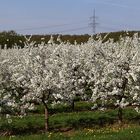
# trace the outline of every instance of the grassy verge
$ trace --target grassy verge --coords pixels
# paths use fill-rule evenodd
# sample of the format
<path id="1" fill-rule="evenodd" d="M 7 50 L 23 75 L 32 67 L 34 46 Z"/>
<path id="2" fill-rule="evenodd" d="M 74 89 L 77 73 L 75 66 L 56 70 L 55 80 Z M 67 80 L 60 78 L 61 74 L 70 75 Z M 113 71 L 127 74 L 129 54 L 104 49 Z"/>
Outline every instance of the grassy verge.
<path id="1" fill-rule="evenodd" d="M 111 127 L 108 127 L 110 126 L 100 129 L 95 129 L 87 128 L 75 131 L 73 130 L 66 132 L 59 132 L 57 133 L 51 132 L 47 134 L 35 135 L 16 136 L 12 135 L 14 136 L 4 137 L 0 137 L 0 140 L 34 140 L 68 140 L 113 140 L 111 139 L 116 140 L 139 140 L 140 138 L 140 126 L 135 125 L 125 125 L 120 128 L 119 126 L 115 125 Z"/>

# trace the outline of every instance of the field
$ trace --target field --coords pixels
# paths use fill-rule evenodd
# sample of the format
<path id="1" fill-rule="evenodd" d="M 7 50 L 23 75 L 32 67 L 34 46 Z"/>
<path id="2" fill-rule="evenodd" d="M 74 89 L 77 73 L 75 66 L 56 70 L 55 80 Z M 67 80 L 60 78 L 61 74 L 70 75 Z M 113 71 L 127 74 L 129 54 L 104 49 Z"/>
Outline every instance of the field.
<path id="1" fill-rule="evenodd" d="M 49 132 L 45 135 L 44 128 L 44 116 L 43 107 L 39 106 L 38 107 L 34 112 L 30 112 L 30 115 L 26 116 L 21 119 L 17 118 L 14 117 L 11 124 L 7 123 L 7 120 L 3 119 L 0 120 L 0 129 L 1 135 L 0 140 L 19 140 L 17 139 L 25 140 L 29 140 L 27 139 L 34 140 L 46 140 L 44 139 L 61 140 L 69 139 L 78 140 L 99 140 L 111 140 L 112 138 L 116 140 L 122 140 L 126 139 L 131 140 L 139 140 L 140 138 L 140 133 L 139 135 L 140 127 L 139 125 L 140 121 L 140 115 L 138 114 L 130 108 L 127 108 L 124 112 L 124 116 L 123 121 L 125 122 L 121 125 L 118 124 L 117 115 L 117 110 L 108 110 L 104 112 L 98 111 L 94 111 L 90 110 L 90 107 L 92 107 L 92 103 L 78 102 L 75 105 L 75 110 L 71 112 L 71 108 L 68 106 L 61 106 L 54 108 L 50 108 L 50 112 L 51 112 L 49 121 L 50 127 L 51 125 Z M 53 113 L 56 111 L 57 109 L 57 113 Z"/>
<path id="2" fill-rule="evenodd" d="M 70 42 L 63 42 L 60 36 L 57 37 L 57 45 L 54 41 L 53 35 L 48 42 L 41 42 L 39 45 L 31 41 L 31 37 L 25 39 L 24 48 L 15 45 L 12 49 L 8 49 L 5 44 L 5 49 L 0 49 L 0 135 L 2 140 L 14 140 L 19 139 L 28 140 L 41 140 L 45 139 L 60 140 L 72 139 L 77 140 L 108 140 L 112 139 L 119 140 L 133 140 L 140 139 L 139 129 L 140 131 L 140 74 L 140 46 L 138 34 L 134 34 L 133 37 L 126 36 L 125 38 L 121 38 L 117 43 L 110 39 L 105 43 L 103 38 L 99 36 L 95 41 L 93 37 L 90 37 L 87 43 L 76 44 L 78 43 L 70 44 Z"/>

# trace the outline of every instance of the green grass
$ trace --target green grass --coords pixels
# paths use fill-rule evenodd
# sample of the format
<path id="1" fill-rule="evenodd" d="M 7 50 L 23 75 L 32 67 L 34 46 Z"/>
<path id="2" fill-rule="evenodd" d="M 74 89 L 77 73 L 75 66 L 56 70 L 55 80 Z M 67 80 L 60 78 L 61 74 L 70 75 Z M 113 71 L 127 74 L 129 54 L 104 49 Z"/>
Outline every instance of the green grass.
<path id="1" fill-rule="evenodd" d="M 49 121 L 50 131 L 52 132 L 57 131 L 61 131 L 61 129 L 67 128 L 72 129 L 70 128 L 78 129 L 88 127 L 98 128 L 103 127 L 107 125 L 116 123 L 117 121 L 117 110 L 109 110 L 104 112 L 98 111 L 87 111 L 64 113 L 60 113 L 54 114 L 49 117 Z M 23 118 L 19 118 L 15 117 L 12 118 L 13 122 L 10 124 L 8 124 L 7 120 L 3 118 L 3 119 L 0 120 L 0 131 L 9 131 L 13 133 L 14 134 L 30 134 L 39 132 L 43 130 L 44 128 L 44 115 L 42 114 L 32 114 Z M 136 112 L 131 109 L 126 109 L 124 112 L 124 121 L 127 122 L 139 123 L 140 121 L 140 116 Z"/>
<path id="2" fill-rule="evenodd" d="M 128 124 L 133 127 L 132 128 L 128 127 L 129 126 L 125 127 L 124 126 L 120 128 L 115 126 L 117 123 L 117 109 L 113 110 L 108 110 L 104 112 L 100 111 L 92 111 L 90 110 L 91 104 L 89 103 L 84 104 L 83 102 L 77 102 L 75 106 L 75 110 L 73 111 L 69 110 L 65 110 L 65 109 L 69 109 L 69 106 L 60 105 L 54 108 L 50 108 L 49 125 L 50 127 L 49 134 L 44 134 L 44 116 L 43 112 L 44 108 L 42 106 L 38 106 L 38 112 L 31 112 L 28 116 L 21 118 L 13 117 L 12 120 L 13 121 L 10 125 L 5 118 L 0 119 L 0 136 L 1 134 L 0 140 L 10 140 L 8 139 L 15 140 L 44 140 L 48 139 L 55 140 L 72 140 L 70 139 L 77 140 L 113 140 L 126 140 L 124 139 L 131 140 L 140 140 L 140 125 L 139 127 L 140 121 L 140 114 L 137 114 L 132 108 L 128 108 L 123 111 L 123 116 L 124 124 Z M 2 137 L 2 135 L 7 135 L 7 137 Z M 58 111 L 56 112 L 52 112 L 56 110 Z M 11 135 L 11 137 L 8 137 L 8 135 Z"/>
<path id="3" fill-rule="evenodd" d="M 84 111 L 91 110 L 91 107 L 95 104 L 91 102 L 80 101 L 76 101 L 78 102 L 75 102 L 75 107 L 73 111 L 71 107 L 71 106 L 67 104 L 63 105 L 65 104 L 58 104 L 58 105 L 53 107 L 49 105 L 49 110 L 50 114 L 62 113 L 65 112 L 80 111 Z M 42 105 L 38 105 L 36 109 L 33 111 L 32 112 L 32 113 L 43 114 L 44 112 L 44 106 Z"/>
<path id="4" fill-rule="evenodd" d="M 117 126 L 110 128 L 109 127 L 100 129 L 84 129 L 76 131 L 71 131 L 63 133 L 51 133 L 39 135 L 33 135 L 17 136 L 13 136 L 15 135 L 8 137 L 1 137 L 0 140 L 34 140 L 113 140 L 140 140 L 140 126 L 133 126 L 133 125 L 131 126 L 123 127 L 121 128 Z"/>
<path id="5" fill-rule="evenodd" d="M 60 129 L 66 127 L 74 128 L 89 127 L 89 126 L 91 127 L 97 125 L 101 126 L 105 124 L 106 123 L 113 123 L 114 120 L 116 116 L 115 113 L 113 116 L 113 112 L 109 114 L 108 113 L 94 112 L 84 111 L 86 112 L 79 112 L 65 113 L 61 113 L 55 114 L 50 116 L 49 121 L 49 123 L 51 130 L 55 130 Z M 7 123 L 7 120 L 3 119 L 0 120 L 0 129 L 7 131 L 7 130 L 12 131 L 15 133 L 27 133 L 29 129 L 31 132 L 31 133 L 36 131 L 34 130 L 43 129 L 44 127 L 44 115 L 40 114 L 37 115 L 35 115 L 27 116 L 21 119 L 16 118 L 12 118 L 13 122 L 10 124 Z"/>

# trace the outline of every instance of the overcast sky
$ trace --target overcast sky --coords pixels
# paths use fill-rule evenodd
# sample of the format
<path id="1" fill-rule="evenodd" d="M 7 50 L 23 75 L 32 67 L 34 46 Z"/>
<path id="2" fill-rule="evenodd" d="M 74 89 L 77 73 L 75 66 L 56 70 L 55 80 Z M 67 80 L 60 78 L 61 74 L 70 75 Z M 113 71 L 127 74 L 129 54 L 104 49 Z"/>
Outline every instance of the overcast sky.
<path id="1" fill-rule="evenodd" d="M 14 30 L 19 33 L 24 34 L 48 34 L 52 33 L 75 34 L 87 34 L 85 33 L 91 34 L 92 30 L 89 25 L 90 21 L 90 18 L 93 14 L 93 10 L 96 9 L 97 22 L 99 23 L 96 29 L 97 32 L 106 32 L 124 30 L 140 30 L 140 0 L 0 0 L 0 31 L 7 30 Z"/>

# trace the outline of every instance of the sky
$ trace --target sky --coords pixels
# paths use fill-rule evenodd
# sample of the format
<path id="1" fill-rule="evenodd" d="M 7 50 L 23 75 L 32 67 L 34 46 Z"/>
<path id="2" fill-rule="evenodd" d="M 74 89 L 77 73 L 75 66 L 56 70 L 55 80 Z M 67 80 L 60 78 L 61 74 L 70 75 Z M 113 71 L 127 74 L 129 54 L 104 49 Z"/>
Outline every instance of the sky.
<path id="1" fill-rule="evenodd" d="M 140 11 L 140 0 L 0 0 L 0 31 L 4 31 L 14 30 L 20 34 L 92 34 L 92 28 L 89 24 L 92 22 L 90 17 L 92 17 L 95 9 L 96 15 L 96 22 L 98 23 L 96 26 L 96 33 L 104 32 L 108 32 L 124 30 L 140 30 L 140 19 L 139 15 Z"/>

